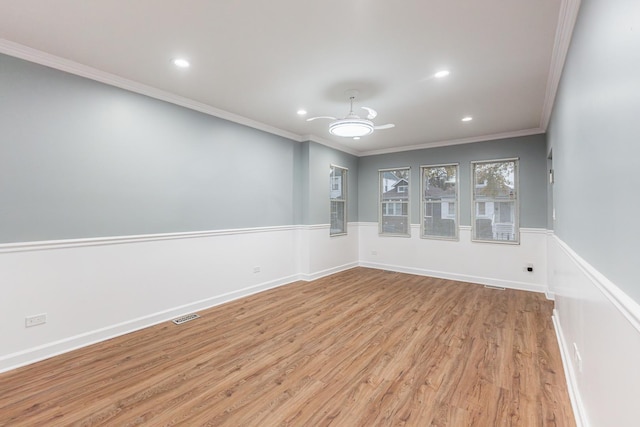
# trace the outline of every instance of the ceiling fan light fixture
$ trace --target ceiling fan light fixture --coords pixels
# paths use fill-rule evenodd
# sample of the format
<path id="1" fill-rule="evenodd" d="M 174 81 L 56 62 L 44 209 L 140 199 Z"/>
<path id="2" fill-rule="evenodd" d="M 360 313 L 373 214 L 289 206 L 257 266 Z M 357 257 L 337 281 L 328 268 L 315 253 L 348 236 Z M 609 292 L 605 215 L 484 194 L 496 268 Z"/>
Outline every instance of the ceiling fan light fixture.
<path id="1" fill-rule="evenodd" d="M 187 60 L 183 58 L 174 58 L 172 61 L 172 63 L 176 66 L 180 68 L 186 68 L 190 67 L 190 62 Z"/>
<path id="2" fill-rule="evenodd" d="M 350 119 L 346 119 L 336 120 L 329 125 L 329 132 L 333 135 L 352 138 L 365 136 L 371 134 L 374 130 L 374 126 L 371 121 L 363 119 Z"/>

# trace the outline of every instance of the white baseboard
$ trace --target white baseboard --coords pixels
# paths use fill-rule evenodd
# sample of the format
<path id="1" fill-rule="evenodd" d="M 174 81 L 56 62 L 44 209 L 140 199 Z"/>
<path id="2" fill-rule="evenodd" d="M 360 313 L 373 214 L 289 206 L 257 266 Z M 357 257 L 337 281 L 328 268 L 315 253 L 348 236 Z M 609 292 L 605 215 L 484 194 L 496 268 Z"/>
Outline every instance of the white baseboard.
<path id="1" fill-rule="evenodd" d="M 580 257 L 574 250 L 551 232 L 548 238 L 549 289 L 555 294 L 555 307 L 553 319 L 565 369 L 568 387 L 577 423 L 584 426 L 638 426 L 637 398 L 640 394 L 640 372 L 637 367 L 640 350 L 640 306 L 593 266 Z M 577 351 L 581 362 L 575 357 Z"/>
<path id="2" fill-rule="evenodd" d="M 567 384 L 568 391 L 577 427 L 589 427 L 588 419 L 586 413 L 579 391 L 579 389 L 574 372 L 576 372 L 571 354 L 571 349 L 567 347 L 568 344 L 564 336 L 558 316 L 558 312 L 554 308 L 552 319 L 558 342 Z"/>
<path id="3" fill-rule="evenodd" d="M 309 274 L 299 274 L 300 280 L 307 281 L 311 281 L 343 271 L 359 266 L 359 262 L 352 262 L 343 265 L 332 268 L 327 269 Z"/>
<path id="4" fill-rule="evenodd" d="M 363 267 L 393 271 L 403 273 L 432 277 L 484 285 L 502 287 L 512 289 L 543 293 L 547 292 L 546 286 L 522 282 L 510 281 L 495 278 L 491 278 L 447 272 L 436 271 L 432 270 L 401 266 L 370 262 L 360 262 L 359 265 Z"/>
<path id="5" fill-rule="evenodd" d="M 128 236 L 20 243 L 0 245 L 0 270 L 3 282 L 13 284 L 0 300 L 0 322 L 5 325 L 0 342 L 0 373 L 150 326 L 259 292 L 300 280 L 310 281 L 357 266 L 357 227 L 352 227 L 348 236 L 338 239 L 329 237 L 329 225 L 289 226 Z M 24 318 L 34 313 L 48 313 L 48 322 L 35 328 L 24 328 Z M 303 264 L 302 255 L 314 249 Z M 78 323 L 78 316 L 87 320 Z"/>
<path id="6" fill-rule="evenodd" d="M 176 307 L 160 312 L 134 319 L 104 328 L 88 332 L 0 357 L 0 373 L 11 370 L 71 351 L 113 338 L 143 329 L 187 314 L 206 309 L 244 297 L 294 282 L 301 278 L 297 275 L 267 282 L 224 294 Z"/>

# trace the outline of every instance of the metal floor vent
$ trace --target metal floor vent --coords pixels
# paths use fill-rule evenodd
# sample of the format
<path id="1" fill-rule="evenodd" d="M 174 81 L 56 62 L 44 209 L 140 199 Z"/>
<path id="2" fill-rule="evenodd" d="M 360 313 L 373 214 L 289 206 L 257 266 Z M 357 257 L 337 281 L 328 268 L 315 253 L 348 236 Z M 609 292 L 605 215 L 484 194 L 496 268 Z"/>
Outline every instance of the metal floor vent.
<path id="1" fill-rule="evenodd" d="M 173 324 L 180 325 L 200 317 L 198 314 L 192 313 L 193 314 L 188 314 L 172 320 Z"/>
<path id="2" fill-rule="evenodd" d="M 484 287 L 488 289 L 499 290 L 505 290 L 505 288 L 504 287 L 488 285 L 484 285 Z"/>

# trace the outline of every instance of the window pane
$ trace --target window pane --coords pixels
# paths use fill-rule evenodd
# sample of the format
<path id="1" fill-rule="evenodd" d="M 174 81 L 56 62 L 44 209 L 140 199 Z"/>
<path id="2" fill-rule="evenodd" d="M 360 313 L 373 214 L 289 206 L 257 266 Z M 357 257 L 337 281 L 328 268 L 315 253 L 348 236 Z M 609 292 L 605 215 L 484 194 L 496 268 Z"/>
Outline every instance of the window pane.
<path id="1" fill-rule="evenodd" d="M 346 228 L 347 222 L 346 213 L 347 191 L 347 169 L 332 165 L 330 169 L 330 235 L 346 234 Z"/>
<path id="2" fill-rule="evenodd" d="M 422 167 L 421 172 L 421 190 L 423 202 L 422 223 L 422 237 L 429 237 L 457 239 L 457 222 L 458 218 L 457 187 L 458 165 L 453 165 L 431 166 Z"/>
<path id="3" fill-rule="evenodd" d="M 331 201 L 331 217 L 330 234 L 341 234 L 345 233 L 346 228 L 344 223 L 345 213 L 345 203 L 341 201 Z"/>
<path id="4" fill-rule="evenodd" d="M 407 236 L 410 235 L 409 211 L 409 200 L 410 192 L 409 188 L 410 172 L 410 168 L 402 168 L 391 170 L 379 170 L 380 206 L 379 229 L 380 234 L 401 235 Z"/>
<path id="5" fill-rule="evenodd" d="M 478 202 L 477 207 L 477 212 L 478 216 L 482 216 L 486 215 L 486 202 Z"/>
<path id="6" fill-rule="evenodd" d="M 476 200 L 489 199 L 510 199 L 515 197 L 515 161 L 507 161 L 505 162 L 479 163 L 474 163 L 474 183 L 475 181 L 474 194 Z"/>
<path id="7" fill-rule="evenodd" d="M 330 190 L 330 199 L 346 199 L 346 183 L 342 184 L 346 179 L 346 170 L 338 167 L 333 166 L 331 169 L 331 176 L 330 181 L 331 185 Z"/>
<path id="8" fill-rule="evenodd" d="M 473 178 L 474 216 L 473 226 L 475 240 L 518 242 L 517 183 L 517 160 L 509 160 L 507 161 L 481 162 L 473 162 Z"/>

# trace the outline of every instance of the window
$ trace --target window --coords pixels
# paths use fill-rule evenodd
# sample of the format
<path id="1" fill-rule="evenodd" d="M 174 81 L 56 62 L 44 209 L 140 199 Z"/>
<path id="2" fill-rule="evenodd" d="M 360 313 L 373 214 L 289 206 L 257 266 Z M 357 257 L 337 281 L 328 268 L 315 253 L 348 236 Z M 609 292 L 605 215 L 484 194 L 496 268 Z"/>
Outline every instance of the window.
<path id="1" fill-rule="evenodd" d="M 330 165 L 330 236 L 347 234 L 346 226 L 347 220 L 346 216 L 347 190 L 347 169 L 338 166 Z"/>
<path id="2" fill-rule="evenodd" d="M 518 191 L 518 159 L 499 160 L 476 162 L 472 162 L 473 194 L 474 215 L 472 223 L 473 231 L 473 240 L 480 241 L 512 243 L 519 243 Z"/>
<path id="3" fill-rule="evenodd" d="M 477 205 L 477 213 L 478 217 L 487 215 L 486 214 L 486 202 L 478 202 Z"/>
<path id="4" fill-rule="evenodd" d="M 342 177 L 340 176 L 333 176 L 331 179 L 331 191 L 340 191 L 341 185 L 341 181 Z"/>
<path id="5" fill-rule="evenodd" d="M 422 197 L 421 210 L 421 237 L 426 238 L 449 239 L 458 240 L 458 164 L 448 164 L 444 165 L 421 166 L 421 193 Z"/>
<path id="6" fill-rule="evenodd" d="M 410 236 L 409 211 L 409 190 L 410 168 L 401 168 L 397 169 L 387 169 L 379 171 L 379 190 L 380 195 L 379 220 L 379 233 L 383 235 Z"/>

